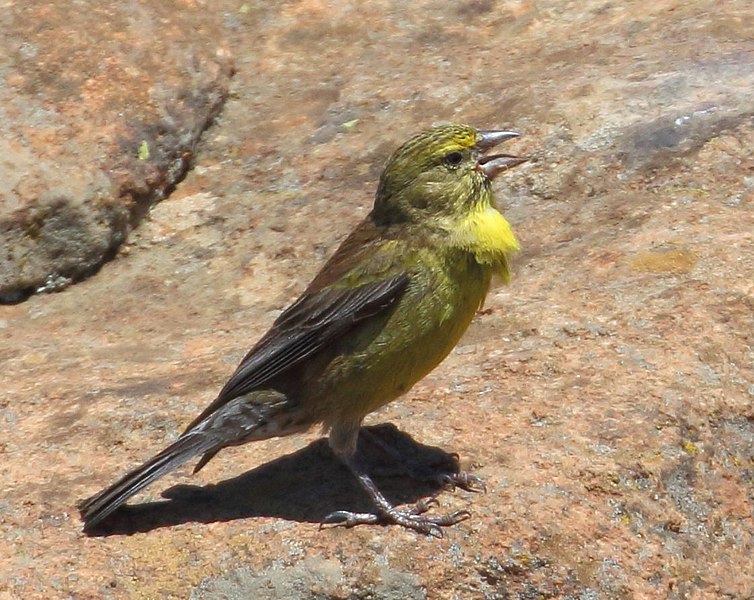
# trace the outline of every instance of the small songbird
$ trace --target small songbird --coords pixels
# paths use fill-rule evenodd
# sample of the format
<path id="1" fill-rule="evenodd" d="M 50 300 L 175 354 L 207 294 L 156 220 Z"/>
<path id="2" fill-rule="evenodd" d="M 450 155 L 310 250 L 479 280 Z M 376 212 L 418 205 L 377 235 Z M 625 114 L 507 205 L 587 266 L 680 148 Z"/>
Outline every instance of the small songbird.
<path id="1" fill-rule="evenodd" d="M 376 506 L 374 514 L 339 510 L 327 516 L 324 522 L 349 526 L 365 523 L 394 523 L 426 534 L 441 535 L 441 528 L 469 517 L 467 510 L 439 516 L 425 513 L 432 502 L 424 500 L 406 509 L 396 508 L 381 494 L 356 454 L 360 426 L 365 416 L 405 393 L 450 354 L 486 297 L 493 274 L 506 282 L 510 279 L 509 259 L 520 247 L 505 217 L 495 208 L 491 180 L 500 173 L 527 160 L 506 154 L 485 154 L 490 148 L 519 135 L 511 131 L 477 129 L 463 125 L 441 125 L 414 135 L 391 155 L 381 175 L 372 212 L 349 235 L 302 294 L 279 318 L 243 359 L 213 402 L 164 450 L 79 506 L 86 530 L 91 529 L 151 482 L 200 455 L 194 473 L 225 447 L 302 432 L 319 423 L 329 435 L 329 444 L 336 456 L 349 468 Z M 466 473 L 447 474 L 444 481 L 462 484 L 477 480 Z"/>

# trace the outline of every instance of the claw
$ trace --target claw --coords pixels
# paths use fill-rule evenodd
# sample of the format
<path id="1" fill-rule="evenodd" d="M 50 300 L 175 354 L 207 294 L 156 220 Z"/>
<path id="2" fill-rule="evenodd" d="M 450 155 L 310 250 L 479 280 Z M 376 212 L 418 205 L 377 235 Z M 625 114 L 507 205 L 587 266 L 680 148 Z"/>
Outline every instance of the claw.
<path id="1" fill-rule="evenodd" d="M 471 512 L 467 510 L 463 509 L 455 512 L 450 515 L 454 518 L 453 525 L 471 518 Z"/>
<path id="2" fill-rule="evenodd" d="M 438 539 L 442 539 L 445 535 L 439 525 L 435 524 L 430 524 L 426 533 L 426 535 L 429 535 Z"/>
<path id="3" fill-rule="evenodd" d="M 487 490 L 484 481 L 475 475 L 465 472 L 459 472 L 455 473 L 448 473 L 444 474 L 439 477 L 440 483 L 452 490 L 458 487 L 466 491 L 475 492 L 486 492 Z"/>
<path id="4" fill-rule="evenodd" d="M 370 513 L 356 513 L 343 510 L 339 510 L 331 513 L 326 516 L 320 524 L 320 529 L 322 529 L 327 525 L 340 526 L 349 528 L 359 524 L 373 524 L 379 522 L 379 515 Z"/>
<path id="5" fill-rule="evenodd" d="M 320 530 L 329 525 L 351 528 L 362 524 L 393 523 L 413 530 L 419 533 L 437 538 L 443 538 L 442 527 L 453 525 L 467 519 L 471 516 L 468 510 L 460 510 L 446 515 L 430 516 L 423 514 L 433 505 L 438 503 L 435 498 L 426 498 L 418 502 L 408 510 L 391 509 L 384 512 L 374 513 L 359 513 L 342 510 L 336 511 L 326 516 L 320 525 Z"/>
<path id="6" fill-rule="evenodd" d="M 415 515 L 422 514 L 428 511 L 431 506 L 439 506 L 439 502 L 436 497 L 427 497 L 416 502 L 414 506 L 410 508 L 408 512 Z"/>

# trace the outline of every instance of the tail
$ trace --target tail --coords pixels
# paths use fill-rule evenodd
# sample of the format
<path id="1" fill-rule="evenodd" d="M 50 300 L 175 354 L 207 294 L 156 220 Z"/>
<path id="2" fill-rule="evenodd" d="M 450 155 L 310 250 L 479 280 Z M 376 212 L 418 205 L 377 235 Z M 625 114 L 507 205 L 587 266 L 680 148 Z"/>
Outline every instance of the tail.
<path id="1" fill-rule="evenodd" d="M 217 448 L 218 444 L 217 438 L 202 432 L 191 432 L 183 435 L 168 447 L 148 461 L 126 475 L 109 487 L 79 504 L 80 515 L 84 521 L 84 530 L 89 530 L 99 523 L 123 504 L 132 496 L 160 477 L 179 467 L 194 457 Z"/>

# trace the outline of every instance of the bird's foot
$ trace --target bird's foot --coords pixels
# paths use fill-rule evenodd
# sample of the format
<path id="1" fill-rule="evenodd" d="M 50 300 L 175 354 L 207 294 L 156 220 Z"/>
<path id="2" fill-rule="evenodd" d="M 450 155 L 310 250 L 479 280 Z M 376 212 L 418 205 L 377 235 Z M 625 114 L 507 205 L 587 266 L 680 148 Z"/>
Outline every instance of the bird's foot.
<path id="1" fill-rule="evenodd" d="M 475 475 L 464 471 L 443 473 L 437 475 L 437 481 L 445 487 L 451 490 L 458 488 L 471 492 L 486 492 L 486 486 L 483 480 Z"/>
<path id="2" fill-rule="evenodd" d="M 425 514 L 432 505 L 437 505 L 438 501 L 433 497 L 420 500 L 408 509 L 400 510 L 392 506 L 376 513 L 359 513 L 343 510 L 334 512 L 326 516 L 322 524 L 349 527 L 364 524 L 397 524 L 422 534 L 439 538 L 443 537 L 442 527 L 454 525 L 470 517 L 470 513 L 465 510 L 456 511 L 450 514 L 433 516 Z"/>

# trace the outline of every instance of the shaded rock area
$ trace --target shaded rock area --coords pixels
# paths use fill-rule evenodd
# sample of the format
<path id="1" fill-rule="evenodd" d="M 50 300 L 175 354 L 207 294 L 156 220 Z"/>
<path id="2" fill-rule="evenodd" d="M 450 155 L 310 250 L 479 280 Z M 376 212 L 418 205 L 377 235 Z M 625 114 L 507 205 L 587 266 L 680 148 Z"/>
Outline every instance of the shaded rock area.
<path id="1" fill-rule="evenodd" d="M 3 34 L 0 44 L 0 140 L 2 189 L 0 193 L 0 302 L 15 302 L 35 291 L 56 291 L 91 273 L 112 256 L 150 206 L 170 192 L 188 169 L 198 138 L 220 109 L 227 93 L 230 74 L 229 56 L 219 43 L 218 17 L 179 2 L 119 3 L 76 2 L 38 3 L 12 2 L 3 9 Z"/>
<path id="2" fill-rule="evenodd" d="M 155 206 L 105 269 L 60 293 L 34 296 L 22 304 L 0 307 L 0 457 L 2 464 L 0 598 L 404 598 L 455 599 L 754 598 L 754 105 L 752 2 L 467 1 L 463 2 L 222 2 L 177 4 L 163 15 L 176 48 L 172 65 L 197 47 L 228 46 L 237 68 L 223 112 L 197 148 L 194 168 L 168 199 Z M 322 515 L 335 508 L 366 509 L 367 501 L 315 432 L 224 451 L 193 478 L 188 466 L 149 487 L 98 536 L 84 536 L 74 505 L 166 445 L 209 402 L 245 352 L 312 277 L 327 255 L 367 211 L 385 156 L 410 133 L 442 119 L 514 128 L 524 135 L 505 149 L 533 158 L 495 182 L 498 199 L 523 244 L 510 287 L 495 288 L 464 339 L 445 362 L 403 398 L 368 419 L 370 423 L 391 422 L 415 442 L 458 453 L 462 466 L 486 480 L 487 493 L 442 492 L 438 511 L 470 509 L 473 517 L 431 540 L 394 527 L 318 528 Z M 403 477 L 379 478 L 391 500 L 407 503 L 432 491 Z M 35 151 L 61 153 L 74 174 L 100 151 L 87 147 L 80 156 L 40 140 Z M 106 39 L 81 41 L 82 55 L 113 42 Z M 217 21 L 216 37 L 201 46 L 202 29 Z M 137 155 L 142 135 L 134 135 L 131 155 Z"/>

